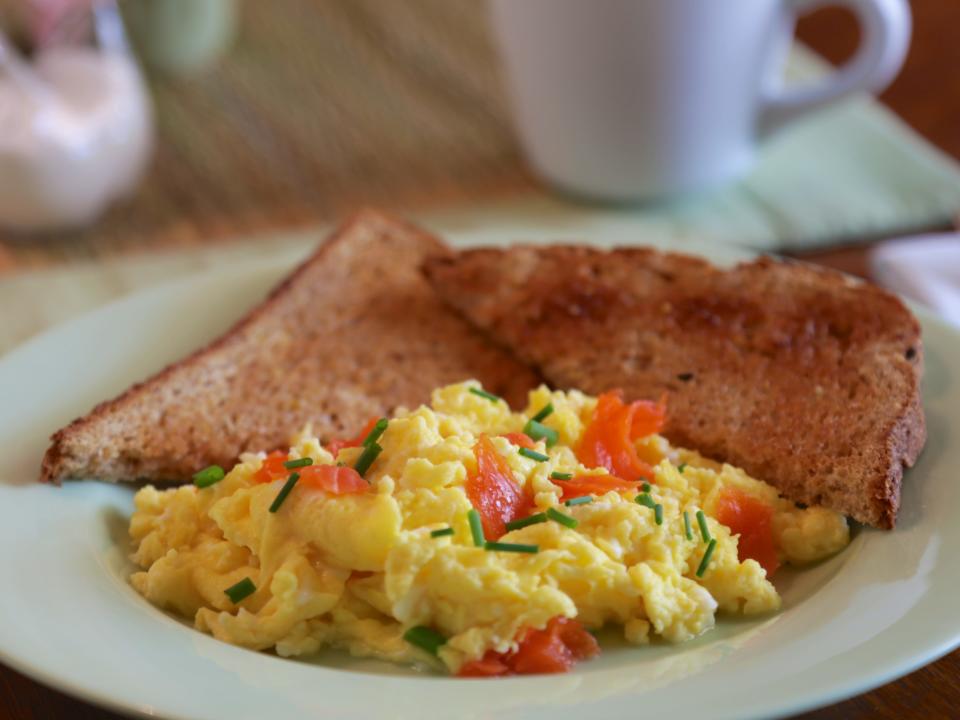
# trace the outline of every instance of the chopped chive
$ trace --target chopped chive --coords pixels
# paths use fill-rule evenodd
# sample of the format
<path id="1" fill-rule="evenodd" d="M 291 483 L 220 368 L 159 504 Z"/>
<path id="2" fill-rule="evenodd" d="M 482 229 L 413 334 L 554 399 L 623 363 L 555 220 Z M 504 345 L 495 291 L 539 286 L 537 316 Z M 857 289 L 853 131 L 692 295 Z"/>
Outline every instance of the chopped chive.
<path id="1" fill-rule="evenodd" d="M 663 524 L 663 520 L 664 510 L 662 504 L 659 503 L 654 506 L 655 522 L 658 526 Z"/>
<path id="2" fill-rule="evenodd" d="M 708 567 L 711 558 L 717 544 L 717 539 L 711 539 L 708 544 L 696 573 L 697 577 L 702 577 Z"/>
<path id="3" fill-rule="evenodd" d="M 484 545 L 484 549 L 488 551 L 496 551 L 535 554 L 539 552 L 539 546 L 532 544 L 520 544 L 488 541 Z"/>
<path id="4" fill-rule="evenodd" d="M 540 453 L 530 449 L 521 447 L 518 451 L 520 455 L 539 462 L 544 462 L 549 460 L 549 456 L 545 454 Z"/>
<path id="5" fill-rule="evenodd" d="M 651 484 L 648 482 L 644 482 L 641 487 L 643 493 L 648 493 L 651 491 Z"/>
<path id="6" fill-rule="evenodd" d="M 702 510 L 697 510 L 696 517 L 702 537 L 704 542 L 710 542 L 711 536 L 705 515 Z"/>
<path id="7" fill-rule="evenodd" d="M 693 540 L 693 536 L 692 531 L 689 514 L 686 510 L 683 513 L 684 522 L 685 534 L 687 540 Z"/>
<path id="8" fill-rule="evenodd" d="M 635 498 L 635 502 L 641 505 L 643 505 L 652 509 L 654 508 L 656 504 L 650 495 L 646 493 L 640 493 Z"/>
<path id="9" fill-rule="evenodd" d="M 336 464 L 336 467 L 346 467 L 347 465 L 346 463 L 342 461 L 338 461 Z"/>
<path id="10" fill-rule="evenodd" d="M 563 481 L 567 481 L 573 479 L 573 474 L 563 472 L 555 471 L 551 473 L 550 478 L 556 480 Z"/>
<path id="11" fill-rule="evenodd" d="M 294 469 L 309 466 L 313 464 L 312 458 L 308 457 L 304 457 L 299 459 L 287 461 L 282 464 L 287 469 Z"/>
<path id="12" fill-rule="evenodd" d="M 511 531 L 523 528 L 531 525 L 543 523 L 547 521 L 547 515 L 543 513 L 537 513 L 527 517 L 509 522 L 505 526 L 508 531 Z"/>
<path id="13" fill-rule="evenodd" d="M 481 518 L 479 512 L 474 508 L 472 508 L 467 514 L 473 541 L 475 546 L 480 547 L 484 545 L 485 539 Z"/>
<path id="14" fill-rule="evenodd" d="M 365 447 L 356 462 L 354 468 L 362 477 L 364 476 L 383 449 L 378 443 L 374 442 Z"/>
<path id="15" fill-rule="evenodd" d="M 497 402 L 501 401 L 501 398 L 482 389 L 478 388 L 470 387 L 469 392 L 480 397 L 482 397 L 493 402 Z"/>
<path id="16" fill-rule="evenodd" d="M 686 463 L 681 463 L 677 468 L 678 472 L 683 473 L 687 465 Z"/>
<path id="17" fill-rule="evenodd" d="M 446 536 L 450 536 L 454 535 L 454 529 L 451 527 L 445 527 L 447 528 L 438 529 L 431 531 L 430 536 L 434 538 Z"/>
<path id="18" fill-rule="evenodd" d="M 251 578 L 247 577 L 228 588 L 224 592 L 235 605 L 256 592 L 256 587 Z"/>
<path id="19" fill-rule="evenodd" d="M 570 500 L 565 501 L 565 505 L 569 507 L 585 504 L 589 504 L 593 501 L 593 497 L 588 495 L 569 499 Z"/>
<path id="20" fill-rule="evenodd" d="M 426 626 L 413 626 L 404 633 L 403 638 L 409 643 L 435 656 L 437 655 L 438 649 L 446 643 L 446 638 L 438 632 Z"/>
<path id="21" fill-rule="evenodd" d="M 549 519 L 554 521 L 569 528 L 576 528 L 579 522 L 574 518 L 558 511 L 552 507 L 546 511 L 546 515 Z"/>
<path id="22" fill-rule="evenodd" d="M 546 405 L 539 411 L 531 417 L 531 420 L 537 422 L 541 422 L 554 412 L 554 408 L 551 402 Z"/>
<path id="23" fill-rule="evenodd" d="M 534 440 L 544 439 L 548 448 L 555 446 L 559 439 L 559 435 L 557 431 L 544 425 L 536 420 L 529 420 L 524 427 L 523 432 Z"/>
<path id="24" fill-rule="evenodd" d="M 200 488 L 207 488 L 220 481 L 225 477 L 225 473 L 222 467 L 216 465 L 212 465 L 198 472 L 193 475 L 193 481 L 196 486 Z"/>
<path id="25" fill-rule="evenodd" d="M 388 426 L 388 422 L 387 418 L 380 418 L 362 442 L 360 446 L 367 447 L 376 442 L 384 433 Z"/>
<path id="26" fill-rule="evenodd" d="M 276 513 L 292 490 L 294 486 L 300 477 L 299 473 L 294 472 L 289 477 L 268 509 L 270 513 Z"/>

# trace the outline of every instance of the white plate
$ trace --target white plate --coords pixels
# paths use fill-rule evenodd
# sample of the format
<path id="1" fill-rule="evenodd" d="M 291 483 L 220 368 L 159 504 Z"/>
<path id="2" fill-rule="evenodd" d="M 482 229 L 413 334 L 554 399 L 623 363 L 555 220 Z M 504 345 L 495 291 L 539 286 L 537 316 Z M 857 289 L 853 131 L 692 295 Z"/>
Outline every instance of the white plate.
<path id="1" fill-rule="evenodd" d="M 568 675 L 465 681 L 416 673 L 331 652 L 311 662 L 292 661 L 224 645 L 151 607 L 128 586 L 126 522 L 131 510 L 132 489 L 91 482 L 52 487 L 33 482 L 50 431 L 224 330 L 246 307 L 255 303 L 286 268 L 277 266 L 237 267 L 168 285 L 121 301 L 50 332 L 0 360 L 0 562 L 6 582 L 0 594 L 0 659 L 22 672 L 84 699 L 128 712 L 179 718 L 412 718 L 618 718 L 635 715 L 743 719 L 796 712 L 869 689 L 948 652 L 960 642 L 960 615 L 955 611 L 960 567 L 954 552 L 960 545 L 960 484 L 955 481 L 960 462 L 960 335 L 941 322 L 922 315 L 928 360 L 924 394 L 930 437 L 920 462 L 906 477 L 899 528 L 891 533 L 862 529 L 843 554 L 808 571 L 777 578 L 786 604 L 778 615 L 753 621 L 722 621 L 716 630 L 688 645 L 637 648 L 615 645 Z"/>

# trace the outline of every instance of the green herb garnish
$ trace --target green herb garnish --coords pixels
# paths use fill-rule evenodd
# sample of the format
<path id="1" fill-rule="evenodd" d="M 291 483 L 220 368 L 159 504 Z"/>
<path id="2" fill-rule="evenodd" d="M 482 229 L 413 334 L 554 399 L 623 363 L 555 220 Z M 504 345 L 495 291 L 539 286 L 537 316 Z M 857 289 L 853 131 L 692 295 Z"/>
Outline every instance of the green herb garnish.
<path id="1" fill-rule="evenodd" d="M 693 536 L 692 531 L 689 514 L 686 510 L 683 513 L 685 531 L 685 535 L 687 540 L 693 540 Z"/>
<path id="2" fill-rule="evenodd" d="M 555 480 L 562 481 L 567 481 L 573 479 L 573 474 L 563 472 L 555 471 L 551 473 L 550 478 Z"/>
<path id="3" fill-rule="evenodd" d="M 431 628 L 424 626 L 416 626 L 407 630 L 403 636 L 404 640 L 436 657 L 438 649 L 446 643 L 446 638 L 436 631 Z"/>
<path id="4" fill-rule="evenodd" d="M 657 503 L 654 507 L 655 522 L 658 526 L 663 524 L 663 520 L 664 510 L 662 504 Z"/>
<path id="5" fill-rule="evenodd" d="M 484 549 L 488 551 L 496 551 L 535 554 L 539 552 L 539 545 L 496 542 L 489 541 L 484 544 Z"/>
<path id="6" fill-rule="evenodd" d="M 576 528 L 579 522 L 574 518 L 558 511 L 552 507 L 546 511 L 546 515 L 549 519 L 554 521 L 569 528 Z"/>
<path id="7" fill-rule="evenodd" d="M 363 477 L 383 449 L 378 443 L 374 442 L 364 447 L 353 468 Z"/>
<path id="8" fill-rule="evenodd" d="M 251 578 L 247 577 L 228 588 L 224 592 L 234 604 L 241 602 L 244 599 L 256 592 L 256 587 Z"/>
<path id="9" fill-rule="evenodd" d="M 559 441 L 559 435 L 557 431 L 544 425 L 538 421 L 534 420 L 529 420 L 522 431 L 535 441 L 544 439 L 548 448 L 553 446 Z"/>
<path id="10" fill-rule="evenodd" d="M 696 572 L 696 577 L 702 577 L 708 567 L 711 558 L 717 544 L 717 539 L 711 539 L 708 544 L 701 561 Z"/>
<path id="11" fill-rule="evenodd" d="M 635 502 L 639 504 L 643 505 L 652 509 L 655 507 L 656 503 L 648 493 L 640 493 L 635 498 Z"/>
<path id="12" fill-rule="evenodd" d="M 641 487 L 643 493 L 648 493 L 651 491 L 651 484 L 648 482 L 644 482 Z"/>
<path id="13" fill-rule="evenodd" d="M 585 504 L 589 504 L 593 501 L 593 497 L 588 495 L 574 498 L 565 501 L 565 505 L 569 507 Z"/>
<path id="14" fill-rule="evenodd" d="M 698 523 L 702 538 L 704 542 L 711 542 L 711 536 L 705 515 L 702 510 L 697 510 L 696 517 Z"/>
<path id="15" fill-rule="evenodd" d="M 222 467 L 216 465 L 212 465 L 198 472 L 193 475 L 193 481 L 196 486 L 200 488 L 207 488 L 220 481 L 225 477 L 225 473 Z"/>
<path id="16" fill-rule="evenodd" d="M 551 401 L 551 403 L 549 403 L 534 415 L 531 418 L 531 420 L 537 422 L 541 422 L 554 412 L 554 408 Z"/>
<path id="17" fill-rule="evenodd" d="M 430 536 L 434 538 L 446 536 L 450 536 L 454 535 L 454 529 L 451 527 L 445 527 L 447 528 L 438 529 L 431 531 Z"/>
<path id="18" fill-rule="evenodd" d="M 304 467 L 309 466 L 313 464 L 312 458 L 308 457 L 304 457 L 299 459 L 287 461 L 282 464 L 287 469 L 295 469 Z"/>
<path id="19" fill-rule="evenodd" d="M 484 545 L 485 539 L 481 518 L 479 512 L 473 507 L 467 514 L 473 540 L 475 546 L 480 547 Z"/>
<path id="20" fill-rule="evenodd" d="M 520 455 L 539 462 L 544 462 L 549 460 L 549 456 L 521 446 L 518 451 Z"/>
<path id="21" fill-rule="evenodd" d="M 388 418 L 380 418 L 368 434 L 363 440 L 361 444 L 363 447 L 367 447 L 379 440 L 387 428 L 389 423 Z"/>
<path id="22" fill-rule="evenodd" d="M 276 513 L 292 490 L 294 486 L 300 477 L 299 473 L 294 472 L 289 477 L 273 501 L 269 508 L 269 513 Z"/>
<path id="23" fill-rule="evenodd" d="M 678 472 L 683 473 L 687 465 L 686 463 L 681 463 L 677 468 Z"/>
<path id="24" fill-rule="evenodd" d="M 497 402 L 501 401 L 501 398 L 482 389 L 478 388 L 470 387 L 469 392 L 480 397 L 482 397 L 493 402 Z"/>
<path id="25" fill-rule="evenodd" d="M 505 526 L 508 531 L 511 531 L 523 528 L 531 525 L 543 523 L 547 521 L 547 515 L 543 513 L 537 513 L 527 517 L 509 522 Z"/>

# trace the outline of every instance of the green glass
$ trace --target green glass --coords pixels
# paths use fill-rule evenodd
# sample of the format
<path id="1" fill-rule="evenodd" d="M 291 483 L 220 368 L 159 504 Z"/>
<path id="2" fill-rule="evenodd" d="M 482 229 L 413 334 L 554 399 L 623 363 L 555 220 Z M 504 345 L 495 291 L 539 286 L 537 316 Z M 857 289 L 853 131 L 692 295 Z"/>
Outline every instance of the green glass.
<path id="1" fill-rule="evenodd" d="M 213 65 L 232 43 L 236 33 L 238 14 L 238 0 L 121 0 L 120 7 L 132 42 L 139 57 L 146 67 L 169 74 L 189 74 L 202 71 Z"/>

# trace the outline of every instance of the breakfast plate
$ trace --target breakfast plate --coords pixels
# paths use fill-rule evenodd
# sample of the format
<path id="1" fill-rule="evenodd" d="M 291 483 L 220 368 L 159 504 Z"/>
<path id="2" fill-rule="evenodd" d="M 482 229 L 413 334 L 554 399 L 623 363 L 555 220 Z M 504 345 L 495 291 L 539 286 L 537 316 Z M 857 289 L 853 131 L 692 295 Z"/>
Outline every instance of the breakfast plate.
<path id="1" fill-rule="evenodd" d="M 0 360 L 0 450 L 5 458 L 0 475 L 0 561 L 10 581 L 0 597 L 0 660 L 36 679 L 84 699 L 128 713 L 175 718 L 413 717 L 612 718 L 641 713 L 720 718 L 772 717 L 797 712 L 866 690 L 941 656 L 960 643 L 954 593 L 960 585 L 960 567 L 949 552 L 960 543 L 960 495 L 952 476 L 960 463 L 960 390 L 952 369 L 960 366 L 960 337 L 955 329 L 922 312 L 927 368 L 923 391 L 930 438 L 917 466 L 905 478 L 899 525 L 892 533 L 857 527 L 848 549 L 813 568 L 776 577 L 785 604 L 781 613 L 752 620 L 722 620 L 716 629 L 689 643 L 635 648 L 602 637 L 604 655 L 566 675 L 480 680 L 452 679 L 329 651 L 305 663 L 223 644 L 149 605 L 130 587 L 127 528 L 135 488 L 91 482 L 56 487 L 35 483 L 39 462 L 50 431 L 222 332 L 290 268 L 288 262 L 227 267 L 135 295 L 48 332 Z"/>

